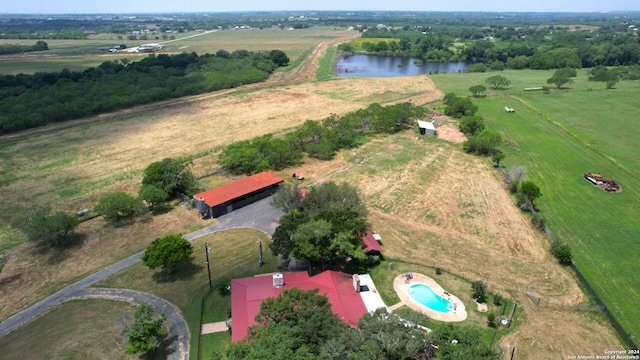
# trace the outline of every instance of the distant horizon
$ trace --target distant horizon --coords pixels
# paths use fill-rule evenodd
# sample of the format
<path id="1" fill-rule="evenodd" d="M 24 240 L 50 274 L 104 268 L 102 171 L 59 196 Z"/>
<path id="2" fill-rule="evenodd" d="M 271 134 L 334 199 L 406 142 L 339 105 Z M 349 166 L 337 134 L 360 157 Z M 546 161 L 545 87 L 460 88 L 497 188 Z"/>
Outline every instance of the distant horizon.
<path id="1" fill-rule="evenodd" d="M 231 3 L 213 3 L 203 0 L 193 0 L 184 3 L 174 2 L 162 2 L 147 0 L 112 0 L 108 2 L 88 2 L 84 0 L 60 0 L 53 2 L 49 0 L 25 0 L 3 4 L 0 15 L 114 15 L 139 14 L 233 13 L 268 12 L 362 12 L 370 11 L 375 12 L 383 11 L 390 12 L 450 12 L 491 13 L 625 13 L 640 12 L 640 0 L 611 0 L 606 2 L 590 0 L 567 0 L 562 2 L 555 0 L 540 0 L 528 2 L 518 2 L 499 0 L 487 0 L 480 2 L 473 0 L 458 0 L 454 2 L 421 2 L 414 0 L 396 0 L 391 3 L 382 1 L 360 0 L 337 0 L 309 1 L 292 5 L 301 8 L 285 10 L 292 6 L 291 1 L 279 0 L 247 0 Z"/>
<path id="2" fill-rule="evenodd" d="M 57 13 L 55 12 L 25 13 L 13 12 L 14 13 L 0 12 L 0 16 L 13 15 L 108 15 L 151 15 L 174 14 L 214 14 L 237 13 L 313 13 L 346 12 L 383 12 L 406 13 L 466 13 L 507 14 L 511 13 L 520 14 L 542 14 L 546 13 L 559 14 L 605 14 L 628 13 L 636 13 L 640 14 L 640 10 L 623 10 L 589 11 L 490 11 L 468 10 L 245 10 L 213 11 L 178 11 L 156 12 L 80 12 Z"/>

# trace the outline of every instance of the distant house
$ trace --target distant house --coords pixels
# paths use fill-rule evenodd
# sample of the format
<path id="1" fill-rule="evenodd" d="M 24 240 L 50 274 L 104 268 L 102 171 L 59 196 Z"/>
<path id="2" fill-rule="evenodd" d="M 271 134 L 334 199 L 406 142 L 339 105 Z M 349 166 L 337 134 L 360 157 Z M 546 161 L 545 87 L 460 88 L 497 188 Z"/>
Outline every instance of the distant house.
<path id="1" fill-rule="evenodd" d="M 290 289 L 294 287 L 303 290 L 319 289 L 319 294 L 327 297 L 331 306 L 331 310 L 343 321 L 354 328 L 361 317 L 379 307 L 385 306 L 368 275 L 354 275 L 328 270 L 309 278 L 308 272 L 294 272 L 259 275 L 254 277 L 235 279 L 231 281 L 231 322 L 232 342 L 238 342 L 247 336 L 249 327 L 256 324 L 255 317 L 259 312 L 262 301 L 270 297 L 274 297 L 281 293 L 283 289 Z"/>
<path id="2" fill-rule="evenodd" d="M 380 241 L 375 237 L 380 238 L 378 234 L 375 234 L 371 231 L 367 231 L 366 235 L 362 237 L 363 243 L 363 249 L 367 255 L 381 255 L 382 249 L 378 241 Z"/>
<path id="3" fill-rule="evenodd" d="M 418 126 L 420 130 L 420 134 L 425 135 L 434 135 L 436 134 L 436 130 L 434 125 L 433 122 L 429 122 L 420 120 L 418 120 Z"/>
<path id="4" fill-rule="evenodd" d="M 200 193 L 194 195 L 194 200 L 195 206 L 203 217 L 215 218 L 223 215 L 267 197 L 274 193 L 280 184 L 285 181 L 281 178 L 268 172 L 262 172 L 243 179 Z"/>

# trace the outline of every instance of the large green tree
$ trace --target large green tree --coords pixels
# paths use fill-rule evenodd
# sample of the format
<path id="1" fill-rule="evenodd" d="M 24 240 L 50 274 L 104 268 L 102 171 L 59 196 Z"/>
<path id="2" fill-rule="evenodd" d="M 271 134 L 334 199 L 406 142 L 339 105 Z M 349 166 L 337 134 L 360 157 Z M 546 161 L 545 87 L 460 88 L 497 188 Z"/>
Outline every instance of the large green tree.
<path id="1" fill-rule="evenodd" d="M 71 214 L 60 211 L 50 215 L 51 210 L 47 207 L 33 207 L 25 210 L 23 214 L 17 217 L 14 223 L 15 226 L 23 231 L 27 241 L 35 241 L 50 245 L 59 245 L 64 246 L 69 244 L 73 239 L 73 233 L 79 224 L 78 218 L 75 214 Z"/>
<path id="2" fill-rule="evenodd" d="M 449 93 L 445 95 L 444 102 L 446 104 L 445 111 L 445 115 L 457 118 L 461 118 L 465 116 L 472 116 L 477 112 L 478 108 L 476 105 L 474 105 L 470 98 L 466 97 L 459 97 L 454 93 Z"/>
<path id="3" fill-rule="evenodd" d="M 161 238 L 157 238 L 148 245 L 141 259 L 144 265 L 148 266 L 151 270 L 157 267 L 161 267 L 165 270 L 171 271 L 180 263 L 190 258 L 190 257 L 193 252 L 193 247 L 189 241 L 185 239 L 179 234 L 171 234 Z"/>
<path id="4" fill-rule="evenodd" d="M 113 192 L 115 193 L 110 193 L 101 198 L 95 208 L 95 210 L 99 213 L 109 222 L 116 223 L 124 219 L 130 220 L 145 213 L 147 210 L 141 200 L 123 192 Z"/>
<path id="5" fill-rule="evenodd" d="M 145 353 L 157 349 L 160 345 L 163 339 L 168 335 L 164 328 L 164 324 L 167 315 L 163 314 L 159 317 L 154 318 L 154 311 L 149 305 L 139 305 L 135 311 L 133 323 L 125 328 L 122 333 L 127 336 L 127 345 L 125 351 L 128 354 Z"/>
<path id="6" fill-rule="evenodd" d="M 181 193 L 191 196 L 196 192 L 197 186 L 194 177 L 189 168 L 192 163 L 190 160 L 177 158 L 166 158 L 161 161 L 152 163 L 145 168 L 142 181 L 142 185 L 151 185 L 165 192 L 168 197 L 173 197 Z"/>
<path id="7" fill-rule="evenodd" d="M 551 78 L 547 79 L 547 84 L 554 84 L 559 89 L 565 84 L 573 82 L 572 78 L 577 76 L 576 69 L 566 68 L 556 70 Z"/>
<path id="8" fill-rule="evenodd" d="M 280 224 L 274 233 L 270 248 L 274 254 L 281 254 L 286 258 L 292 255 L 299 258 L 306 258 L 316 265 L 320 265 L 323 269 L 329 264 L 335 261 L 345 261 L 348 257 L 364 261 L 365 255 L 362 249 L 362 243 L 361 236 L 366 232 L 367 226 L 366 219 L 367 211 L 356 188 L 346 183 L 337 184 L 330 182 L 321 184 L 309 190 L 303 201 L 299 202 L 297 207 L 289 206 L 291 210 L 280 218 Z"/>
<path id="9" fill-rule="evenodd" d="M 477 84 L 470 87 L 469 88 L 470 91 L 474 97 L 477 97 L 486 92 L 486 86 L 481 84 Z"/>
<path id="10" fill-rule="evenodd" d="M 490 77 L 485 82 L 494 88 L 492 89 L 495 89 L 508 88 L 512 82 L 505 77 L 506 76 L 499 75 L 495 75 Z"/>
<path id="11" fill-rule="evenodd" d="M 491 155 L 494 149 L 498 147 L 502 141 L 502 138 L 500 134 L 486 130 L 482 130 L 482 131 L 472 136 L 469 136 L 467 141 L 463 142 L 463 151 L 470 153 L 474 153 L 482 155 Z"/>

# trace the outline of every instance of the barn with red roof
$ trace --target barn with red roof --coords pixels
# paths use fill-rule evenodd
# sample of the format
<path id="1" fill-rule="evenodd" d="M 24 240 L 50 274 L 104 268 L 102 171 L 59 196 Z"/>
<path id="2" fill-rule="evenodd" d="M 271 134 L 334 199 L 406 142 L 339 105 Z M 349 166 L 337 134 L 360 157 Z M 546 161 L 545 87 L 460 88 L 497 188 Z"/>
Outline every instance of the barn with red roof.
<path id="1" fill-rule="evenodd" d="M 269 172 L 262 172 L 243 179 L 200 193 L 194 195 L 195 206 L 203 217 L 208 217 L 212 218 L 221 216 L 234 210 L 250 204 L 267 197 L 274 193 L 280 184 L 285 180 Z"/>
<path id="2" fill-rule="evenodd" d="M 354 277 L 349 274 L 328 270 L 309 278 L 308 272 L 292 272 L 262 275 L 247 278 L 235 279 L 231 280 L 232 324 L 232 342 L 238 342 L 247 336 L 249 327 L 256 324 L 255 317 L 259 313 L 261 304 L 264 299 L 277 296 L 282 290 L 296 287 L 303 290 L 319 289 L 319 294 L 327 296 L 333 312 L 342 320 L 354 328 L 361 317 L 368 312 L 367 306 L 360 295 L 360 289 L 356 290 L 354 286 Z"/>
<path id="3" fill-rule="evenodd" d="M 375 238 L 375 234 L 371 231 L 367 231 L 366 235 L 362 237 L 363 243 L 363 249 L 367 255 L 381 255 L 382 251 L 381 245 L 379 244 L 377 239 Z"/>

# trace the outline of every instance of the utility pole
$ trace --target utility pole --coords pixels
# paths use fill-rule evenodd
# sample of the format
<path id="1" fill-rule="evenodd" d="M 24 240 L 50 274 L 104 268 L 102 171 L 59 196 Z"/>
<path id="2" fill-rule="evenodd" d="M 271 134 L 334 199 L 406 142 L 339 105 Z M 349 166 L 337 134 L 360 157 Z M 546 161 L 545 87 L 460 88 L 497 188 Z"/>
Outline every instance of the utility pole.
<path id="1" fill-rule="evenodd" d="M 205 244 L 205 249 L 206 259 L 208 274 L 209 286 L 211 290 L 212 286 L 211 275 L 210 270 L 209 259 L 208 255 L 211 249 L 210 248 L 206 242 Z"/>
<path id="2" fill-rule="evenodd" d="M 258 261 L 260 266 L 263 265 L 264 261 L 263 256 L 262 244 L 261 240 L 256 241 L 258 242 L 260 253 L 259 257 L 259 261 Z"/>

